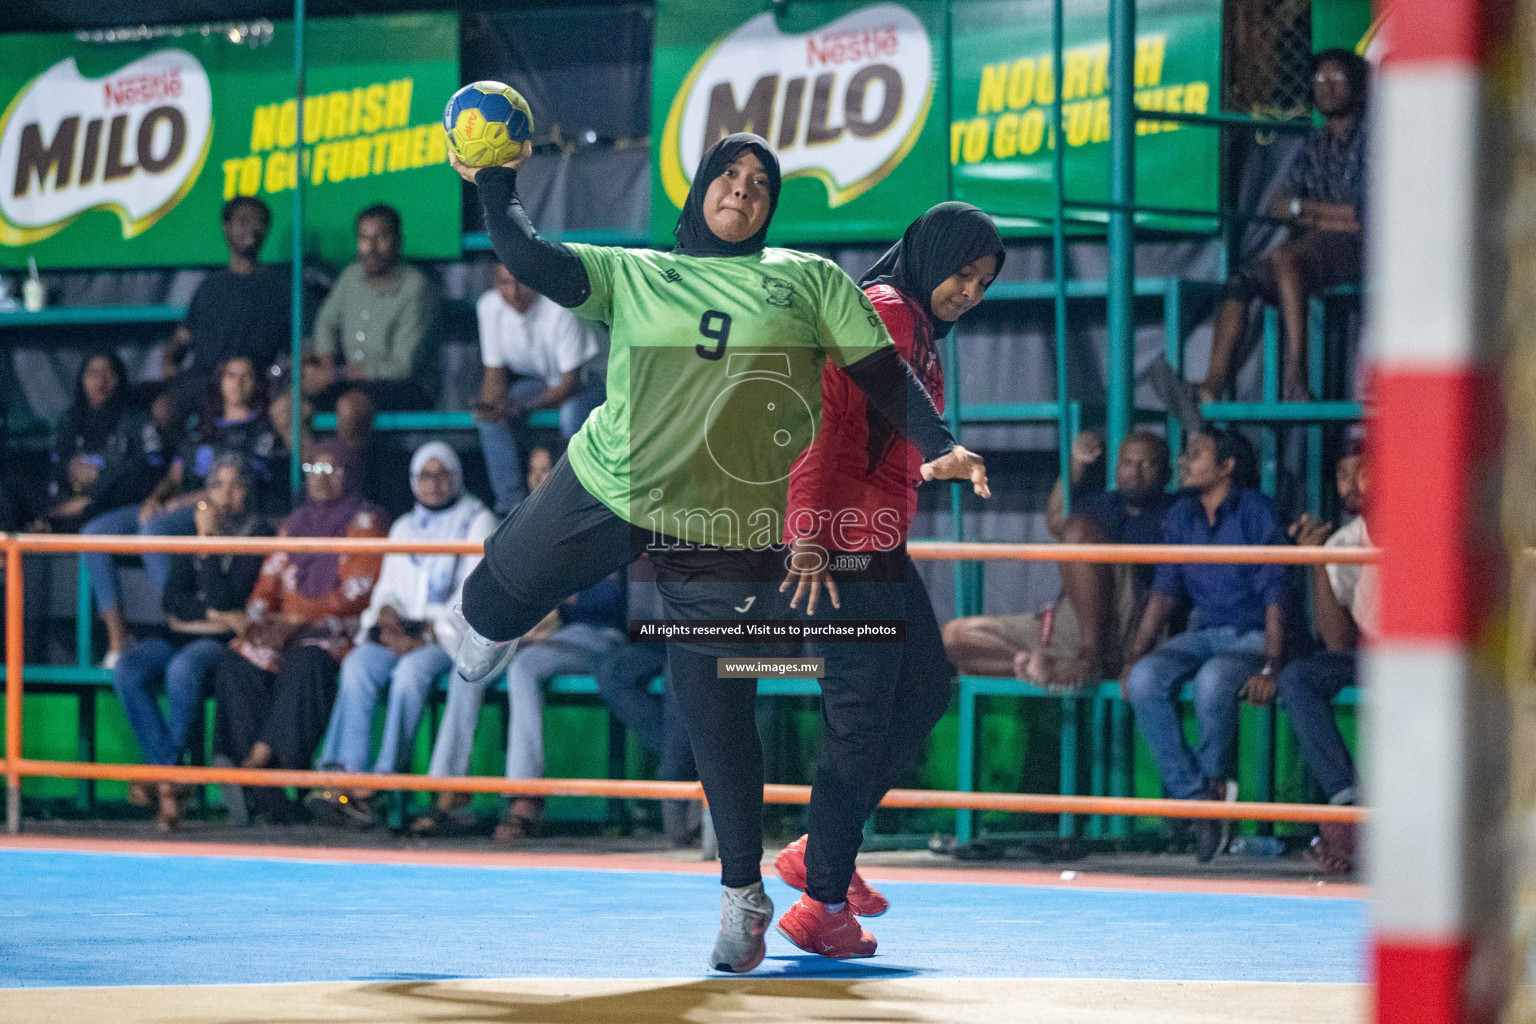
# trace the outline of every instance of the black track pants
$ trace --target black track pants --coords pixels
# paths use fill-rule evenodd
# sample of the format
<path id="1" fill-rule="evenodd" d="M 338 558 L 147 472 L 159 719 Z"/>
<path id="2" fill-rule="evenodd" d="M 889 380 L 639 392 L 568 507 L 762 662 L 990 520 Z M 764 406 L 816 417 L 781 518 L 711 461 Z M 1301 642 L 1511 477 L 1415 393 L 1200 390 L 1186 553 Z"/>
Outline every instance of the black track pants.
<path id="1" fill-rule="evenodd" d="M 674 644 L 668 645 L 670 679 L 692 744 L 698 776 L 704 788 L 719 846 L 722 885 L 733 887 L 747 886 L 761 879 L 760 864 L 763 852 L 762 789 L 764 782 L 763 753 L 755 719 L 756 679 L 718 679 L 716 657 Z"/>
<path id="2" fill-rule="evenodd" d="M 591 586 L 628 564 L 645 538 L 584 488 L 564 456 L 560 457 L 546 482 L 512 511 L 486 542 L 486 556 L 466 580 L 462 598 L 464 616 L 475 630 L 491 640 L 509 640 L 524 634 L 567 597 Z"/>
<path id="3" fill-rule="evenodd" d="M 806 853 L 807 895 L 826 904 L 844 901 L 863 836 L 863 825 L 892 785 L 898 772 L 923 749 L 929 733 L 948 707 L 954 671 L 945 654 L 930 599 L 911 559 L 905 560 L 905 579 L 898 582 L 847 583 L 839 586 L 842 608 L 835 610 L 823 594 L 814 619 L 905 619 L 906 643 L 810 643 L 810 656 L 824 658 L 825 678 L 821 680 L 823 735 L 809 810 L 809 839 Z"/>

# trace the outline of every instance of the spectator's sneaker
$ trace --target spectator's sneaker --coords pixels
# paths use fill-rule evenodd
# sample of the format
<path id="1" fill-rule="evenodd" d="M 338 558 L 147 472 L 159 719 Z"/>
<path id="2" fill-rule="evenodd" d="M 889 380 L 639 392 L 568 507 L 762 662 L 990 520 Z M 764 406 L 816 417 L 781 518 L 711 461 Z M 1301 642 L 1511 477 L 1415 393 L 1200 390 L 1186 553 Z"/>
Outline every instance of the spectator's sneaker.
<path id="1" fill-rule="evenodd" d="M 765 933 L 773 918 L 774 906 L 762 887 L 762 881 L 758 881 L 749 886 L 737 888 L 723 887 L 721 894 L 721 917 L 719 934 L 708 963 L 710 969 L 730 973 L 746 973 L 757 967 L 766 955 Z"/>
<path id="2" fill-rule="evenodd" d="M 304 799 L 304 806 L 316 821 L 328 825 L 364 829 L 374 827 L 375 819 L 370 801 L 356 799 L 345 791 L 329 789 L 310 790 Z"/>
<path id="3" fill-rule="evenodd" d="M 876 917 L 885 913 L 889 906 L 888 900 L 877 890 L 868 884 L 855 869 L 849 885 L 846 900 L 854 915 L 862 917 Z M 804 834 L 780 852 L 775 861 L 775 868 L 781 879 L 792 888 L 803 891 L 806 885 L 806 872 L 804 859 L 808 836 Z"/>
<path id="4" fill-rule="evenodd" d="M 462 636 L 455 659 L 455 669 L 467 682 L 478 682 L 494 676 L 504 669 L 517 649 L 518 640 L 492 641 L 479 634 L 464 618 L 461 605 L 454 607 L 455 624 L 461 628 Z"/>
<path id="5" fill-rule="evenodd" d="M 877 940 L 860 926 L 849 901 L 834 913 L 828 911 L 827 905 L 803 894 L 778 921 L 777 930 L 794 945 L 808 952 L 833 959 L 866 958 L 875 955 Z"/>
<path id="6" fill-rule="evenodd" d="M 1193 830 L 1195 838 L 1195 850 L 1197 862 L 1204 864 L 1211 861 L 1223 846 L 1226 829 L 1225 819 L 1198 819 L 1193 822 Z M 1206 791 L 1199 799 L 1223 801 L 1227 792 L 1224 780 L 1211 779 L 1207 781 Z"/>

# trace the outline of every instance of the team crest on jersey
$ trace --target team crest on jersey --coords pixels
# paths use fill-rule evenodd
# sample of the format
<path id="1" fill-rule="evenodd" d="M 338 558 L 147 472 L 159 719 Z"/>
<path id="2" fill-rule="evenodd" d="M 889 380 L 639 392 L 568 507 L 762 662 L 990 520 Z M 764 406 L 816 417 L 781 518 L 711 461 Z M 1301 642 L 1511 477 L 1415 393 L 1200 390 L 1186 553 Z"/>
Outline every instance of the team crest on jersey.
<path id="1" fill-rule="evenodd" d="M 762 279 L 766 294 L 764 299 L 768 304 L 781 308 L 789 308 L 793 305 L 794 287 L 791 282 L 778 278 L 764 275 Z"/>

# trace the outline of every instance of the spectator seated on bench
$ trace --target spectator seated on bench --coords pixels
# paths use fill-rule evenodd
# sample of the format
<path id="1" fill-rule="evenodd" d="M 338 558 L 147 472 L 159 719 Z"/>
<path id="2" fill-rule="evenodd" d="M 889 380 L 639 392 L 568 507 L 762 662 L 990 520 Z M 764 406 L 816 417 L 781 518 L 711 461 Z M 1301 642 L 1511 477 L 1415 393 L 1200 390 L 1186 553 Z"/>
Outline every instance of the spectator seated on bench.
<path id="1" fill-rule="evenodd" d="M 1324 119 L 1324 126 L 1312 132 L 1296 157 L 1271 204 L 1269 215 L 1290 225 L 1289 235 L 1270 251 L 1247 264 L 1229 279 L 1213 327 L 1212 349 L 1207 379 L 1196 388 L 1200 402 L 1219 402 L 1232 385 L 1232 356 L 1246 329 L 1250 305 L 1256 297 L 1279 308 L 1284 340 L 1282 396 L 1285 401 L 1310 401 L 1307 383 L 1308 296 L 1334 286 L 1361 280 L 1365 194 L 1368 179 L 1365 112 L 1369 70 L 1365 59 L 1347 50 L 1330 49 L 1313 56 L 1315 106 Z"/>
<path id="2" fill-rule="evenodd" d="M 1152 580 L 1153 566 L 1072 562 L 1060 564 L 1064 595 L 1054 608 L 1048 632 L 1044 616 L 1028 613 L 998 616 L 972 616 L 950 621 L 944 628 L 945 648 L 963 675 L 1010 677 L 1052 688 L 1075 689 L 1121 674 L 1124 646 L 1139 622 Z M 1163 437 L 1143 430 L 1130 434 L 1120 445 L 1113 491 L 1076 490 L 1098 470 L 1102 480 L 1103 439 L 1097 431 L 1085 431 L 1073 441 L 1071 473 L 1074 497 L 1071 516 L 1064 516 L 1061 482 L 1053 489 L 1048 506 L 1048 526 L 1055 539 L 1065 543 L 1162 543 L 1164 517 L 1174 498 L 1165 492 L 1169 476 L 1169 449 Z"/>
<path id="3" fill-rule="evenodd" d="M 83 358 L 77 379 L 75 401 L 56 428 L 51 477 L 43 517 L 33 528 L 98 535 L 132 534 L 138 532 L 140 503 L 148 496 L 165 470 L 165 456 L 160 432 L 149 416 L 128 407 L 126 397 L 126 368 L 115 352 L 94 352 Z M 109 637 L 103 668 L 112 669 L 129 639 L 111 554 L 95 553 L 86 556 L 98 608 Z"/>
<path id="4" fill-rule="evenodd" d="M 139 534 L 157 536 L 187 536 L 195 533 L 194 510 L 206 496 L 207 478 L 215 457 L 223 453 L 238 454 L 251 481 L 250 495 L 254 512 L 274 518 L 288 511 L 288 453 L 268 417 L 265 384 L 248 357 L 238 356 L 225 360 L 214 375 L 196 426 L 186 435 L 165 475 L 139 508 L 134 528 Z M 170 573 L 170 554 L 147 552 L 142 555 L 144 567 L 157 592 L 163 591 Z M 110 567 L 110 560 L 92 567 L 92 583 Z"/>
<path id="5" fill-rule="evenodd" d="M 389 411 L 429 408 L 435 404 L 421 382 L 437 378 L 430 344 L 438 318 L 439 304 L 436 290 L 427 275 L 401 258 L 403 235 L 400 215 L 392 206 L 377 204 L 363 209 L 356 217 L 357 260 L 343 271 L 320 308 L 313 329 L 314 357 L 302 368 L 302 390 L 322 411 L 334 408 L 340 395 L 356 390 L 367 394 L 376 408 Z"/>
<path id="6" fill-rule="evenodd" d="M 322 770 L 387 774 L 405 770 L 426 700 L 438 677 L 449 671 L 459 635 L 454 612 L 466 577 L 480 561 L 480 556 L 386 554 L 368 608 L 362 613 L 356 645 L 342 661 L 338 694 L 318 761 Z M 464 492 L 461 464 L 453 449 L 438 441 L 420 446 L 412 460 L 411 481 L 416 507 L 393 524 L 388 537 L 401 541 L 485 540 L 495 528 L 496 519 L 480 500 Z M 311 790 L 304 803 L 318 819 L 364 827 L 373 824 L 372 789 Z M 369 748 L 376 704 L 387 687 L 387 711 L 378 754 L 369 762 Z"/>
<path id="7" fill-rule="evenodd" d="M 266 377 L 281 355 L 289 352 L 291 313 L 291 274 L 288 265 L 262 264 L 259 257 L 271 225 L 271 211 L 262 200 L 248 196 L 236 196 L 224 204 L 221 213 L 223 235 L 230 254 L 229 267 L 207 274 L 189 302 L 185 319 L 165 345 L 162 355 L 163 385 L 153 405 L 156 421 L 169 430 L 179 429 L 200 406 L 208 390 L 216 384 L 215 373 L 220 365 L 234 356 L 248 358 L 260 377 Z"/>
<path id="8" fill-rule="evenodd" d="M 558 408 L 562 438 L 569 441 L 592 411 L 604 401 L 606 353 L 600 325 L 582 319 L 517 280 L 498 261 L 494 269 L 494 287 L 482 294 L 477 303 L 483 377 L 475 415 L 498 515 L 504 515 L 525 496 L 520 480 L 517 422 L 527 412 Z"/>
<path id="9" fill-rule="evenodd" d="M 256 584 L 263 560 L 262 555 L 181 554 L 170 557 L 169 577 L 161 599 L 170 630 L 168 638 L 146 638 L 125 649 L 113 673 L 113 684 L 148 765 L 179 764 L 194 724 L 202 714 L 210 676 L 232 635 L 245 623 L 244 607 Z M 194 528 L 198 537 L 269 535 L 263 520 L 251 510 L 255 493 L 252 479 L 240 454 L 223 453 L 207 473 L 203 496 L 194 507 Z M 175 784 L 134 782 L 129 787 L 130 802 L 143 806 L 157 805 L 156 826 L 171 832 L 182 818 L 186 788 Z M 163 687 L 167 697 L 169 721 L 162 715 L 154 691 Z"/>
<path id="10" fill-rule="evenodd" d="M 1280 704 L 1286 709 L 1310 770 L 1319 783 L 1330 804 L 1356 804 L 1358 797 L 1356 770 L 1334 715 L 1332 702 L 1342 689 L 1356 685 L 1360 640 L 1373 641 L 1377 636 L 1380 593 L 1379 570 L 1373 566 L 1345 565 L 1310 566 L 1309 579 L 1316 627 L 1326 649 L 1291 662 L 1279 674 L 1277 682 Z M 1357 445 L 1337 465 L 1336 482 L 1344 511 L 1353 517 L 1337 531 L 1304 515 L 1290 529 L 1297 544 L 1355 548 L 1371 546 L 1365 508 L 1369 487 L 1366 469 Z M 1353 869 L 1355 827 L 1348 823 L 1323 823 L 1311 850 L 1327 874 L 1347 874 Z"/>
<path id="11" fill-rule="evenodd" d="M 1126 654 L 1127 669 L 1121 690 L 1134 709 L 1136 725 L 1150 748 L 1165 790 L 1174 799 L 1223 800 L 1235 753 L 1239 703 L 1245 698 L 1255 703 L 1268 703 L 1273 698 L 1275 677 L 1283 662 L 1286 625 L 1286 587 L 1282 565 L 1159 564 L 1147 606 Z M 1178 464 L 1184 492 L 1166 514 L 1165 541 L 1170 544 L 1211 545 L 1272 545 L 1280 539 L 1271 500 L 1257 491 L 1242 486 L 1255 462 L 1245 440 L 1229 431 L 1211 430 L 1192 436 Z M 1192 679 L 1201 740 L 1193 752 L 1185 742 L 1179 711 L 1179 697 L 1185 682 Z M 1202 864 L 1216 856 L 1223 832 L 1221 822 L 1206 819 L 1195 822 L 1196 856 Z M 1177 605 L 1187 601 L 1193 606 L 1198 625 L 1153 647 Z"/>
<path id="12" fill-rule="evenodd" d="M 222 655 L 213 675 L 216 695 L 215 748 L 227 762 L 249 768 L 309 769 L 334 705 L 341 661 L 351 648 L 358 618 L 366 608 L 383 559 L 379 554 L 294 554 L 275 552 L 266 558 L 236 641 Z M 365 500 L 357 483 L 362 473 L 347 448 L 333 441 L 314 445 L 304 465 L 308 500 L 283 522 L 280 536 L 332 538 L 384 538 L 383 512 Z M 259 808 L 275 818 L 286 819 L 292 810 L 280 790 L 263 790 L 258 796 Z M 244 814 L 244 794 L 232 791 L 226 795 L 233 821 L 239 824 Z"/>

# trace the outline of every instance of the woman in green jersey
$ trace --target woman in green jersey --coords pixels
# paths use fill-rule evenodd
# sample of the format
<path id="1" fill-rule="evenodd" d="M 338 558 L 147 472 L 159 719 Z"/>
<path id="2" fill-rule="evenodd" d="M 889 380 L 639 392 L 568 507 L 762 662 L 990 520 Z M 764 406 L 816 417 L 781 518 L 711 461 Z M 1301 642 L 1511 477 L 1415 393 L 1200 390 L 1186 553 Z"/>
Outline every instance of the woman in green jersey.
<path id="1" fill-rule="evenodd" d="M 468 624 L 456 664 L 467 680 L 483 679 L 502 668 L 520 636 L 556 605 L 646 551 L 655 566 L 669 621 L 692 631 L 669 647 L 669 676 L 686 723 L 719 840 L 723 889 L 720 933 L 708 965 L 738 973 L 760 964 L 773 908 L 761 885 L 763 756 L 754 722 L 756 679 L 716 679 L 716 657 L 771 651 L 752 630 L 783 615 L 777 589 L 787 566 L 781 540 L 790 468 L 814 442 L 819 423 L 821 369 L 829 359 L 846 371 L 874 409 L 901 430 L 923 456 L 923 479 L 970 479 L 978 494 L 989 494 L 981 458 L 958 446 L 862 291 L 836 264 L 819 256 L 763 245 L 781 185 L 777 159 L 764 139 L 743 133 L 724 137 L 704 154 L 676 228 L 677 248 L 670 252 L 554 243 L 538 237 L 516 195 L 516 166 L 457 170 L 478 188 L 495 253 L 516 278 L 560 304 L 611 326 L 607 400 L 584 424 L 542 488 L 518 506 L 486 543 L 486 558 L 465 583 L 462 608 Z"/>

